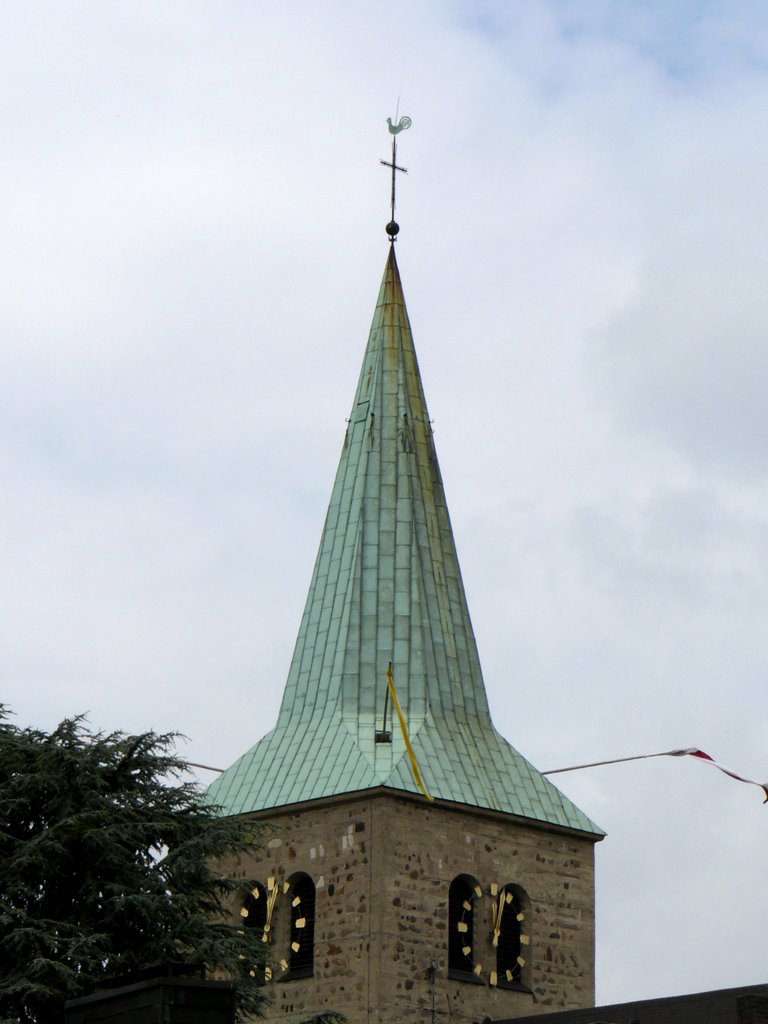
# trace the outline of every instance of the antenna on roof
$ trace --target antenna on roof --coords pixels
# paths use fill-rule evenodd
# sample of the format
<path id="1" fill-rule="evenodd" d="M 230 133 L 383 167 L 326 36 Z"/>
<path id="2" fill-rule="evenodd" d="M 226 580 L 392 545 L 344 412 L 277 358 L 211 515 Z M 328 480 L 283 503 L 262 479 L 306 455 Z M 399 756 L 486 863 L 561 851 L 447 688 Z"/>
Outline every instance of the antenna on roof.
<path id="1" fill-rule="evenodd" d="M 388 129 L 392 136 L 392 161 L 380 160 L 381 164 L 391 168 L 391 215 L 390 220 L 386 227 L 386 231 L 391 243 L 395 241 L 400 229 L 395 219 L 396 185 L 396 172 L 407 173 L 407 168 L 396 165 L 397 135 L 411 126 L 412 122 L 410 117 L 404 116 L 394 125 L 391 118 L 387 118 Z M 396 113 L 396 122 L 399 109 L 399 98 Z"/>

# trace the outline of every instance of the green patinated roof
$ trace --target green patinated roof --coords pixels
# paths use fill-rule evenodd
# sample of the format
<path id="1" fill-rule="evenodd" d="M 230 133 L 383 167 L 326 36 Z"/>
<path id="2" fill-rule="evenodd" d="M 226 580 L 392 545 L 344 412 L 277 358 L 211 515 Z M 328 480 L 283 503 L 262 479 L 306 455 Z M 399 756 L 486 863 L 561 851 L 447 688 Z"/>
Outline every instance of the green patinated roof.
<path id="1" fill-rule="evenodd" d="M 595 825 L 499 735 L 492 723 L 467 604 L 394 250 L 391 246 L 277 725 L 209 786 L 209 797 L 232 815 L 381 786 L 418 793 L 398 721 L 388 721 L 393 742 L 375 744 L 375 733 L 382 725 L 388 663 L 392 661 L 397 691 L 424 780 L 434 797 L 600 834 Z"/>

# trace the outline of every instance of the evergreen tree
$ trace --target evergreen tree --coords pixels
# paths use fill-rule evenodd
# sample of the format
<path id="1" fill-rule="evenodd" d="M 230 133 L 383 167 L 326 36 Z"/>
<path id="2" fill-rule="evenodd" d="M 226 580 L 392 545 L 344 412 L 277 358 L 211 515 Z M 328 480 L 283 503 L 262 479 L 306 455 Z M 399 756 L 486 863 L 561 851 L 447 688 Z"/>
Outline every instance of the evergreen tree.
<path id="1" fill-rule="evenodd" d="M 239 1016 L 257 1015 L 265 998 L 259 985 L 267 950 L 258 935 L 231 922 L 226 905 L 249 883 L 232 879 L 216 867 L 218 861 L 254 846 L 254 824 L 218 816 L 215 808 L 202 801 L 197 785 L 184 780 L 185 763 L 175 754 L 175 735 L 91 733 L 81 717 L 63 721 L 51 734 L 12 725 L 0 705 L 0 1018 L 30 1024 L 61 1024 L 64 1000 L 90 992 L 103 980 L 174 962 L 198 963 L 237 979 Z"/>

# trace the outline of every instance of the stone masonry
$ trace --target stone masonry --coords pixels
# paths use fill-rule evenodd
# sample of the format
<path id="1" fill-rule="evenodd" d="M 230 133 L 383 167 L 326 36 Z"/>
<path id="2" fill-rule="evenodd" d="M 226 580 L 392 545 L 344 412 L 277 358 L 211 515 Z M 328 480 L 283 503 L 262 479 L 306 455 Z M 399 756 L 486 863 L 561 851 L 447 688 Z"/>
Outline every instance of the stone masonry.
<path id="1" fill-rule="evenodd" d="M 274 913 L 271 952 L 277 968 L 268 986 L 273 1003 L 265 1019 L 293 1024 L 327 1009 L 344 1013 L 350 1024 L 389 1024 L 412 1021 L 460 1024 L 590 1006 L 594 1004 L 594 895 L 593 844 L 598 837 L 507 815 L 443 802 L 437 803 L 379 788 L 355 795 L 334 797 L 257 815 L 270 823 L 261 854 L 239 859 L 234 871 L 265 884 L 271 875 L 281 884 L 303 871 L 317 886 L 313 976 L 290 980 L 278 963 L 289 955 L 290 897 L 279 897 Z M 489 975 L 495 961 L 491 939 L 491 883 L 520 885 L 530 899 L 524 929 L 530 937 L 521 983 L 516 989 L 489 986 Z M 457 980 L 448 976 L 448 889 L 456 875 L 469 875 L 480 883 L 484 894 L 476 908 L 474 950 L 483 970 L 479 979 Z"/>

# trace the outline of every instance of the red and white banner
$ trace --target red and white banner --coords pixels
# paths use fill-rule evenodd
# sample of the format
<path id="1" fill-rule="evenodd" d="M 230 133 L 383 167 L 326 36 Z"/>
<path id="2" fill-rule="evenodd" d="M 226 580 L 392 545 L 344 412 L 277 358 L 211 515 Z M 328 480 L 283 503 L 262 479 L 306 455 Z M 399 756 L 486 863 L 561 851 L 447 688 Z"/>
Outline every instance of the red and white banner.
<path id="1" fill-rule="evenodd" d="M 741 775 L 717 761 L 708 754 L 697 748 L 687 748 L 644 755 L 637 755 L 609 760 L 584 764 L 542 772 L 543 775 L 557 774 L 576 770 L 643 759 L 665 756 L 672 756 L 676 757 L 687 756 L 695 757 L 717 768 L 730 777 L 738 781 L 758 786 L 763 791 L 765 798 L 763 803 L 768 803 L 768 782 L 760 782 Z"/>
<path id="2" fill-rule="evenodd" d="M 669 756 L 684 756 L 689 755 L 700 759 L 714 766 L 727 775 L 735 780 L 755 785 L 761 788 L 765 796 L 764 803 L 768 803 L 768 783 L 762 783 L 757 781 L 743 776 L 733 771 L 714 759 L 708 754 L 696 748 L 688 748 L 669 752 Z"/>

